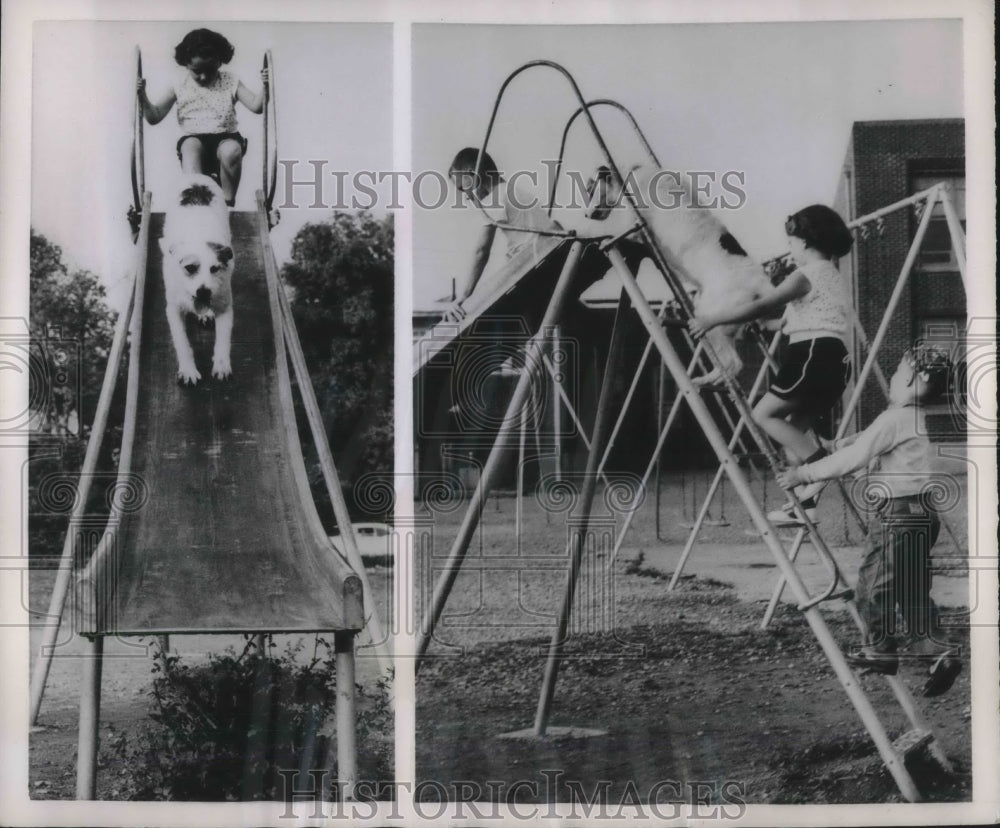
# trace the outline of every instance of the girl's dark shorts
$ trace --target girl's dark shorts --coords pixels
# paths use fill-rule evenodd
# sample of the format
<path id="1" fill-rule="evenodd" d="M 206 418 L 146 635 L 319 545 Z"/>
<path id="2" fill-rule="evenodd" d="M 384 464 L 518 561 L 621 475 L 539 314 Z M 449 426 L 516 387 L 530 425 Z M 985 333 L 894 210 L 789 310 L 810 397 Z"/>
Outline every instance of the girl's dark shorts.
<path id="1" fill-rule="evenodd" d="M 838 401 L 846 388 L 851 372 L 851 361 L 843 341 L 835 337 L 824 337 L 786 344 L 780 370 L 769 388 L 770 392 L 781 399 L 797 402 L 802 410 L 820 413 L 830 410 Z"/>
<path id="2" fill-rule="evenodd" d="M 218 175 L 219 171 L 218 148 L 220 143 L 225 140 L 236 140 L 240 145 L 244 156 L 249 142 L 240 132 L 230 132 L 228 133 L 196 134 L 183 135 L 176 144 L 177 157 L 181 160 L 181 148 L 183 143 L 190 138 L 196 138 L 201 142 L 203 151 L 202 156 L 202 172 L 206 175 Z"/>

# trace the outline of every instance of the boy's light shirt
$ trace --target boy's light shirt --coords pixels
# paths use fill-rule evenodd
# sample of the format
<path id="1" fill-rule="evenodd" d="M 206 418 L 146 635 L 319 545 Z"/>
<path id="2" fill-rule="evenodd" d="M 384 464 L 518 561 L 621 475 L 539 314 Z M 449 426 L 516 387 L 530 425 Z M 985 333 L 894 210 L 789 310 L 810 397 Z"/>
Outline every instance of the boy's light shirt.
<path id="1" fill-rule="evenodd" d="M 559 224 L 550 218 L 539 197 L 528 182 L 522 178 L 515 178 L 512 182 L 502 178 L 499 187 L 494 188 L 483 203 L 484 212 L 494 221 L 509 227 L 522 229 L 529 232 L 519 232 L 515 230 L 503 229 L 507 245 L 506 257 L 512 258 L 528 245 L 537 245 L 543 237 L 532 231 L 537 230 L 559 230 Z"/>
<path id="2" fill-rule="evenodd" d="M 901 497 L 919 494 L 926 490 L 933 474 L 931 446 L 926 434 L 925 412 L 918 406 L 889 407 L 863 431 L 835 443 L 835 451 L 822 459 L 799 467 L 799 477 L 806 483 L 842 477 L 867 467 L 869 472 L 869 484 L 883 488 L 890 497 Z"/>

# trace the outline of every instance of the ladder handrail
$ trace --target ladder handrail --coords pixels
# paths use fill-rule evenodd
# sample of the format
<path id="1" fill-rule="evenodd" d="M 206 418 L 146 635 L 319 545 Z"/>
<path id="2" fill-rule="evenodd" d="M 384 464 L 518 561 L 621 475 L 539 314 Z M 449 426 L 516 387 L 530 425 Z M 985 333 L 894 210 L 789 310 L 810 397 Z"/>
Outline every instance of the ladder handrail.
<path id="1" fill-rule="evenodd" d="M 617 101 L 610 99 L 594 99 L 576 110 L 569 118 L 564 128 L 549 195 L 548 211 L 550 216 L 554 205 L 556 189 L 564 158 L 565 149 L 571 127 L 583 110 L 598 106 L 608 106 L 616 109 L 625 115 L 649 156 L 655 165 L 659 168 L 660 162 L 637 121 L 629 109 Z"/>

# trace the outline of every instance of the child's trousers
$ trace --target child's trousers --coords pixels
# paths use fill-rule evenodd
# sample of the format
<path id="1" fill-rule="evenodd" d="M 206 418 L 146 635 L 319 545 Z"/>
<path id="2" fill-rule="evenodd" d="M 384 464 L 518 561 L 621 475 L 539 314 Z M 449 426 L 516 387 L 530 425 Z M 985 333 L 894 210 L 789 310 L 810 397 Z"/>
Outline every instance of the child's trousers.
<path id="1" fill-rule="evenodd" d="M 932 579 L 931 550 L 939 534 L 940 520 L 936 511 L 926 501 L 926 497 L 916 495 L 889 499 L 869 523 L 865 557 L 860 567 L 855 594 L 856 605 L 868 629 L 867 645 L 872 651 L 895 652 L 897 647 L 897 605 L 911 637 L 937 640 L 943 646 L 948 646 L 939 626 L 937 608 L 930 596 Z"/>

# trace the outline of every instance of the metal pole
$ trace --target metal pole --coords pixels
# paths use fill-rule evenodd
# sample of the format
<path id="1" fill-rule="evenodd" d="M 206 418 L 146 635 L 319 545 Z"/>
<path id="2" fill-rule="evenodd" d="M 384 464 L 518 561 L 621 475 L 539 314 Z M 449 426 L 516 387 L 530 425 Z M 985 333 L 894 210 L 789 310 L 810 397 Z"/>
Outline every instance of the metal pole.
<path id="1" fill-rule="evenodd" d="M 535 736 L 545 736 L 557 679 L 560 660 L 586 540 L 593 497 L 596 489 L 598 459 L 608 426 L 613 388 L 624 342 L 625 316 L 629 300 L 622 290 L 611 337 L 592 434 L 592 445 L 588 456 L 581 495 L 580 510 L 582 517 L 571 531 L 568 579 L 558 617 L 557 625 L 550 642 L 542 687 L 534 724 Z M 567 523 L 573 527 L 574 520 L 570 515 Z"/>
<path id="2" fill-rule="evenodd" d="M 540 432 L 543 425 L 542 415 L 541 392 L 536 395 L 535 388 L 533 384 L 530 388 L 530 412 L 532 413 L 531 422 L 535 445 L 536 461 L 539 477 L 542 475 L 542 449 L 541 436 Z"/>
<path id="3" fill-rule="evenodd" d="M 337 471 L 329 447 L 321 414 L 295 327 L 294 319 L 284 291 L 276 282 L 277 278 L 267 230 L 267 212 L 263 205 L 262 194 L 258 192 L 258 209 L 263 255 L 269 282 L 273 281 L 279 304 L 282 326 L 282 333 L 297 379 L 301 398 L 307 417 L 332 509 L 343 539 L 345 556 L 358 575 L 362 585 L 363 601 L 367 614 L 367 624 L 380 670 L 387 676 L 392 668 L 388 642 L 377 613 L 368 576 L 357 546 L 349 511 Z"/>
<path id="4" fill-rule="evenodd" d="M 516 491 L 515 496 L 515 534 L 518 545 L 520 544 L 522 528 L 523 490 L 526 435 L 528 400 L 526 400 L 520 411 L 518 451 L 518 461 L 515 480 Z M 528 399 L 532 397 L 530 381 Z M 527 370 L 526 366 L 523 370 Z"/>
<path id="5" fill-rule="evenodd" d="M 785 582 L 784 578 L 779 576 L 776 582 L 772 595 L 760 624 L 761 629 L 765 629 L 769 626 L 777 607 L 784 589 Z M 804 528 L 799 528 L 796 533 L 792 546 L 788 554 L 789 561 L 794 562 L 805 538 L 806 532 Z"/>
<path id="6" fill-rule="evenodd" d="M 849 417 L 858 403 L 864 386 L 871 371 L 887 333 L 890 321 L 902 297 L 909 275 L 914 264 L 928 226 L 937 193 L 936 189 L 929 198 L 911 245 L 892 293 L 887 304 L 879 327 L 872 341 L 866 361 L 856 381 L 854 391 L 845 409 L 845 413 L 835 437 L 840 438 L 846 430 Z"/>
<path id="7" fill-rule="evenodd" d="M 354 633 L 349 631 L 337 631 L 335 637 L 336 697 L 335 710 L 337 741 L 338 782 L 342 793 L 343 801 L 352 801 L 355 797 L 355 785 L 357 781 L 357 745 L 355 681 Z"/>
<path id="8" fill-rule="evenodd" d="M 606 570 L 610 572 L 627 535 L 639 507 L 643 492 L 646 491 L 649 476 L 662 451 L 663 446 L 681 406 L 681 397 L 677 396 L 673 402 L 664 424 L 659 431 L 658 438 L 636 492 L 629 507 L 621 529 L 616 534 L 616 540 L 614 548 L 606 563 Z M 695 368 L 700 354 L 701 348 L 699 343 L 688 367 L 688 373 Z"/>
<path id="9" fill-rule="evenodd" d="M 686 543 L 667 588 L 669 592 L 676 587 L 689 557 L 692 551 L 703 523 L 708 513 L 711 502 L 723 478 L 724 468 L 720 465 L 710 486 L 700 510 L 689 533 Z M 769 365 L 766 359 L 758 372 L 748 396 L 748 400 L 752 400 L 762 386 L 767 374 Z M 739 435 L 745 426 L 745 415 L 742 415 L 736 425 L 728 445 L 730 451 L 737 445 Z M 779 336 L 774 336 L 768 351 L 769 355 L 776 353 Z"/>
<path id="10" fill-rule="evenodd" d="M 657 540 L 661 539 L 661 517 L 660 510 L 662 485 L 661 472 L 661 454 L 658 447 L 655 453 L 655 536 Z M 665 368 L 662 361 L 658 361 L 657 416 L 657 430 L 658 434 L 662 432 L 663 408 L 665 389 Z"/>
<path id="11" fill-rule="evenodd" d="M 561 386 L 557 386 L 557 392 L 577 430 L 577 432 L 586 449 L 589 451 L 591 443 L 580 419 L 565 391 Z M 547 355 L 543 354 L 542 359 L 544 365 L 548 373 L 554 378 L 557 374 L 557 370 Z M 600 475 L 606 486 L 608 482 L 602 471 Z"/>
<path id="12" fill-rule="evenodd" d="M 562 391 L 562 374 L 557 374 L 553 372 L 551 376 L 553 384 L 553 421 L 554 437 L 556 449 L 554 473 L 556 482 L 561 482 L 562 476 L 562 416 L 560 401 L 560 391 Z M 559 324 L 553 326 L 553 358 L 561 349 L 561 332 Z"/>
<path id="13" fill-rule="evenodd" d="M 885 676 L 899 703 L 914 729 L 928 732 L 932 732 L 930 726 L 922 716 L 911 694 L 906 685 L 899 676 Z M 953 772 L 953 768 L 945 753 L 935 739 L 927 746 L 935 759 L 945 771 L 949 773 Z M 867 636 L 867 627 L 859 612 L 855 603 L 851 600 L 847 605 L 849 613 L 864 638 Z"/>
<path id="14" fill-rule="evenodd" d="M 965 235 L 955 208 L 952 193 L 952 187 L 946 184 L 940 192 L 940 197 L 943 207 L 956 259 L 963 283 L 963 286 L 967 286 Z"/>
<path id="15" fill-rule="evenodd" d="M 425 613 L 417 641 L 415 671 L 419 668 L 445 604 L 456 579 L 476 527 L 482 507 L 499 471 L 501 457 L 507 446 L 516 416 L 528 395 L 532 373 L 537 368 L 544 345 L 545 334 L 560 319 L 584 247 L 581 241 L 573 241 L 538 332 L 526 345 L 525 369 L 520 376 L 458 533 L 453 543 L 444 571 L 435 587 L 431 603 Z"/>
<path id="16" fill-rule="evenodd" d="M 648 342 L 646 348 L 633 375 L 631 383 L 623 401 L 618 415 L 612 428 L 598 466 L 599 471 L 604 469 L 619 433 L 641 379 L 644 367 L 652 348 Z"/>
<path id="17" fill-rule="evenodd" d="M 691 410 L 730 478 L 734 489 L 744 503 L 754 523 L 801 605 L 810 604 L 810 597 L 788 557 L 777 535 L 754 496 L 752 489 L 672 347 L 662 328 L 658 324 L 620 253 L 612 247 L 608 253 L 636 309 L 653 338 L 682 395 L 686 398 Z M 900 757 L 896 755 L 891 742 L 876 713 L 859 684 L 817 608 L 813 605 L 802 611 L 838 678 L 872 738 L 887 768 L 895 780 L 905 798 L 911 801 L 919 800 L 919 793 Z"/>
<path id="18" fill-rule="evenodd" d="M 90 639 L 84 658 L 81 691 L 78 740 L 76 795 L 77 800 L 93 800 L 96 796 L 96 781 L 98 752 L 102 663 L 103 659 L 103 637 L 97 636 Z"/>
<path id="19" fill-rule="evenodd" d="M 97 407 L 80 474 L 77 494 L 64 542 L 58 569 L 42 634 L 42 642 L 31 680 L 29 722 L 34 725 L 38 718 L 73 571 L 78 535 L 77 528 L 85 513 L 96 466 L 102 445 L 112 400 L 127 339 L 125 334 L 130 323 L 135 299 L 135 278 L 127 306 L 118 318 Z M 145 269 L 148 241 L 148 211 L 143 219 L 137 268 Z"/>

